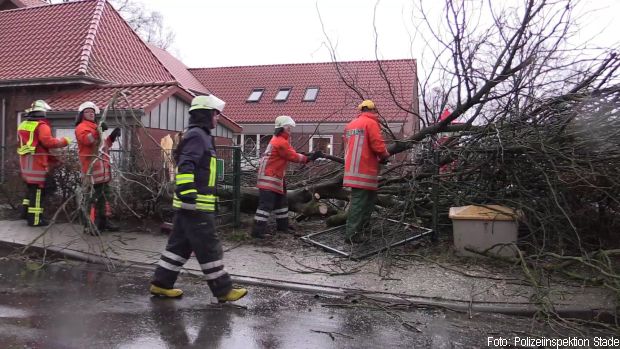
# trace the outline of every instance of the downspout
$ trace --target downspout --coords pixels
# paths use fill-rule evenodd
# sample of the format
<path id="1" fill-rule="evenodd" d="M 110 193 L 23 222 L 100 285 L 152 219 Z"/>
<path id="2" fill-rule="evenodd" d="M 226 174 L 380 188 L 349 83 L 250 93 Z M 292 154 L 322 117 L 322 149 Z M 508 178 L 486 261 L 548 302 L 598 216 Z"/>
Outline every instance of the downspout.
<path id="1" fill-rule="evenodd" d="M 0 126 L 2 130 L 0 145 L 1 153 L 0 158 L 1 162 L 0 173 L 0 183 L 4 183 L 5 179 L 5 164 L 6 142 L 6 100 L 4 97 L 2 100 L 2 111 L 1 124 Z"/>

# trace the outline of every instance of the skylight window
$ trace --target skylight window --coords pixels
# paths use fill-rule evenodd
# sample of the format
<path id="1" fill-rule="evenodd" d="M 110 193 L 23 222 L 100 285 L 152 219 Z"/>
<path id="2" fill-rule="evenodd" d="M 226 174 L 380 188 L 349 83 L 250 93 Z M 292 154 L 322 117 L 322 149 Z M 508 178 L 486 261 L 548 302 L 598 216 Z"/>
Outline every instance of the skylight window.
<path id="1" fill-rule="evenodd" d="M 251 93 L 247 99 L 246 102 L 258 102 L 262 96 L 264 89 L 260 88 L 256 89 L 253 89 Z"/>
<path id="2" fill-rule="evenodd" d="M 287 100 L 291 90 L 291 88 L 280 88 L 274 99 L 274 101 L 276 101 L 283 102 Z"/>
<path id="3" fill-rule="evenodd" d="M 303 101 L 315 101 L 317 97 L 319 89 L 318 87 L 310 87 L 306 89 L 303 99 Z"/>

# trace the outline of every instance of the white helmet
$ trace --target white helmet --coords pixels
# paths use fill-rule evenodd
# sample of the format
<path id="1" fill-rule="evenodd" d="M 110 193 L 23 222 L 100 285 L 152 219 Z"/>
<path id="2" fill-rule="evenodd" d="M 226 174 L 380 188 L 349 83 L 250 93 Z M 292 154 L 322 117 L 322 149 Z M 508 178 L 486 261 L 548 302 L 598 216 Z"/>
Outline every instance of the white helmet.
<path id="1" fill-rule="evenodd" d="M 225 102 L 214 95 L 209 95 L 203 96 L 198 96 L 194 97 L 191 103 L 189 110 L 190 111 L 198 109 L 214 109 L 221 113 L 222 113 L 225 106 Z"/>
<path id="2" fill-rule="evenodd" d="M 290 116 L 284 115 L 280 115 L 282 116 L 278 116 L 275 120 L 275 128 L 280 128 L 286 126 L 288 126 L 295 127 L 296 125 L 295 121 Z"/>
<path id="3" fill-rule="evenodd" d="M 26 112 L 35 112 L 37 111 L 42 112 L 46 112 L 52 110 L 52 108 L 43 100 L 37 100 L 32 103 L 30 108 L 26 109 Z"/>
<path id="4" fill-rule="evenodd" d="M 93 109 L 95 113 L 95 114 L 99 114 L 100 112 L 99 108 L 92 102 L 88 101 L 81 104 L 78 109 L 78 112 L 81 113 L 86 109 Z"/>

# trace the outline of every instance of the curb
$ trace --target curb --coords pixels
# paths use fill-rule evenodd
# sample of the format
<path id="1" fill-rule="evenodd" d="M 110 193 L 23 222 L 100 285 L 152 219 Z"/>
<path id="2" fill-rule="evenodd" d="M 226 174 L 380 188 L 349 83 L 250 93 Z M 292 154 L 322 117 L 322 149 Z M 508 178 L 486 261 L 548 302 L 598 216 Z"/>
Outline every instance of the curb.
<path id="1" fill-rule="evenodd" d="M 496 313 L 517 316 L 532 316 L 540 311 L 533 303 L 480 303 L 457 300 L 435 298 L 385 292 L 376 292 L 360 289 L 324 286 L 261 278 L 234 274 L 230 274 L 233 282 L 246 285 L 258 286 L 312 293 L 326 294 L 343 297 L 359 295 L 377 301 L 386 303 L 438 308 L 466 313 L 478 312 L 487 313 Z M 568 305 L 558 305 L 555 310 L 558 315 L 563 317 L 614 323 L 616 319 L 616 308 L 597 309 Z M 73 259 L 90 263 L 105 264 L 111 260 L 117 262 L 122 260 L 113 258 L 109 260 L 103 257 L 79 251 L 55 247 L 48 247 L 32 246 L 28 249 L 41 253 L 44 252 L 56 254 Z M 154 265 L 132 261 L 132 267 L 154 271 Z M 0 241 L 0 245 L 17 248 L 23 248 L 24 244 L 14 242 Z M 202 271 L 184 268 L 183 272 L 196 276 L 202 275 Z"/>

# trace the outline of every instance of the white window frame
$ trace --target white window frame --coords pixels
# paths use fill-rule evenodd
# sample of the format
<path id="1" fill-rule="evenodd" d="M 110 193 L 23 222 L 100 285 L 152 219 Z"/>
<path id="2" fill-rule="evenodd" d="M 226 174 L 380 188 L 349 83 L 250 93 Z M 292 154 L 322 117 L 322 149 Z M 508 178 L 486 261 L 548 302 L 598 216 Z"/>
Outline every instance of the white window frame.
<path id="1" fill-rule="evenodd" d="M 288 87 L 282 87 L 284 88 L 279 88 L 277 93 L 276 94 L 275 98 L 274 96 L 274 101 L 279 102 L 286 102 L 290 96 L 291 92 L 292 92 L 292 88 Z M 286 90 L 286 93 L 285 97 L 281 98 L 278 98 L 278 97 L 282 92 L 283 94 Z"/>
<path id="2" fill-rule="evenodd" d="M 265 89 L 263 88 L 254 88 L 246 100 L 246 102 L 251 103 L 255 103 L 259 102 L 263 95 L 265 91 Z M 256 93 L 259 93 L 257 98 L 253 99 L 250 98 Z"/>
<path id="3" fill-rule="evenodd" d="M 304 95 L 302 101 L 305 102 L 313 102 L 317 100 L 319 91 L 319 87 L 309 87 L 305 89 Z M 310 99 L 307 98 L 308 94 L 308 92 L 311 90 L 316 90 L 316 93 L 314 94 L 314 98 Z"/>
<path id="4" fill-rule="evenodd" d="M 313 150 L 313 139 L 317 138 L 318 139 L 328 139 L 330 140 L 329 155 L 333 155 L 333 149 L 334 145 L 333 140 L 333 135 L 315 135 L 311 137 L 309 144 L 309 151 L 312 152 Z"/>

